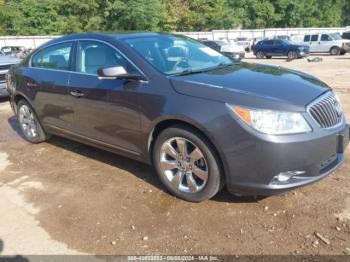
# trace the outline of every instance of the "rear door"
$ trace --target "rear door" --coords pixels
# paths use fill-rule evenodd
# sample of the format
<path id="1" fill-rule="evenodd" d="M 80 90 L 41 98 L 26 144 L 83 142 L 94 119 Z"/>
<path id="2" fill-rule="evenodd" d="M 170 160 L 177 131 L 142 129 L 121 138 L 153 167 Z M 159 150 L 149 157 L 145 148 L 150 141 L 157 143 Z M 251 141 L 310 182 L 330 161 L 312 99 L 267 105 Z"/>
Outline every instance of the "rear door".
<path id="1" fill-rule="evenodd" d="M 263 42 L 262 47 L 262 51 L 263 51 L 265 55 L 270 56 L 277 55 L 275 54 L 274 45 L 274 40 L 267 40 Z"/>
<path id="2" fill-rule="evenodd" d="M 310 44 L 310 52 L 320 52 L 319 49 L 319 35 L 317 34 L 313 35 L 311 35 Z"/>
<path id="3" fill-rule="evenodd" d="M 72 60 L 72 54 L 74 42 L 65 42 L 52 45 L 41 50 L 34 54 L 30 61 L 29 66 L 22 69 L 23 84 L 26 88 L 28 96 L 31 96 L 32 102 L 35 108 L 37 114 L 43 125 L 67 129 L 70 129 L 73 118 L 73 107 L 68 98 L 68 84 L 71 72 Z"/>
<path id="4" fill-rule="evenodd" d="M 281 56 L 284 55 L 285 51 L 285 49 L 284 42 L 280 40 L 274 40 L 274 51 L 275 55 Z"/>
<path id="5" fill-rule="evenodd" d="M 139 153 L 140 119 L 138 107 L 138 95 L 135 91 L 143 84 L 139 82 L 133 82 L 122 80 L 99 79 L 97 75 L 97 70 L 101 68 L 116 66 L 123 66 L 130 73 L 134 73 L 136 69 L 131 64 L 121 53 L 112 46 L 103 42 L 92 40 L 84 40 L 78 42 L 77 46 L 76 63 L 76 70 L 70 77 L 69 94 L 74 100 L 75 107 L 74 122 L 74 132 L 82 136 L 87 139 L 92 139 L 94 143 L 99 143 L 105 146 L 115 148 L 134 153 Z"/>

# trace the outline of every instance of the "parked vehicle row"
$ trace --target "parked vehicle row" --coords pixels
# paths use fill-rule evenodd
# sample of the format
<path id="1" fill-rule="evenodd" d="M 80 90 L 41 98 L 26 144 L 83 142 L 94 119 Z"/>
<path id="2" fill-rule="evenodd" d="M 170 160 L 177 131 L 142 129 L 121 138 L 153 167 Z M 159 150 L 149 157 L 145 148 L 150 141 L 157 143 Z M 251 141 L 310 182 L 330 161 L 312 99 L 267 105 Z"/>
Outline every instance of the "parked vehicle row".
<path id="1" fill-rule="evenodd" d="M 15 56 L 21 59 L 22 59 L 30 53 L 30 49 L 27 48 L 23 46 L 4 46 L 3 48 L 2 46 L 0 50 L 6 55 L 11 56 Z"/>
<path id="2" fill-rule="evenodd" d="M 21 61 L 17 58 L 12 56 L 7 55 L 2 51 L 0 49 L 0 97 L 7 97 L 9 94 L 7 90 L 6 81 L 6 74 L 12 65 L 18 64 Z"/>
<path id="3" fill-rule="evenodd" d="M 211 198 L 225 185 L 231 193 L 243 195 L 269 195 L 279 193 L 315 182 L 331 174 L 344 160 L 344 153 L 349 141 L 349 130 L 338 98 L 329 86 L 312 76 L 284 68 L 236 61 L 195 40 L 183 36 L 152 33 L 131 34 L 75 34 L 57 38 L 43 45 L 7 73 L 7 81 L 13 111 L 17 116 L 21 130 L 28 141 L 38 143 L 49 139 L 51 134 L 65 137 L 120 154 L 153 165 L 160 179 L 167 190 L 179 198 L 196 202 Z"/>
<path id="4" fill-rule="evenodd" d="M 244 48 L 246 52 L 250 52 L 251 51 L 252 39 L 245 37 L 239 37 L 229 42 L 234 42 L 238 45 L 243 47 Z"/>
<path id="5" fill-rule="evenodd" d="M 208 40 L 204 40 L 206 41 L 202 41 L 202 43 L 219 52 L 225 55 L 233 58 L 236 60 L 240 60 L 245 57 L 245 51 L 244 47 L 237 45 L 233 43 L 227 43 L 226 41 L 220 40 L 214 40 L 212 41 Z"/>
<path id="6" fill-rule="evenodd" d="M 308 45 L 310 49 L 310 52 L 315 53 L 329 53 L 332 55 L 340 55 L 344 54 L 349 51 L 350 51 L 350 40 L 342 39 L 342 38 L 339 34 L 335 33 L 323 33 L 321 34 L 305 35 L 303 40 L 303 44 Z"/>
<path id="7" fill-rule="evenodd" d="M 269 54 L 262 56 L 263 52 L 267 53 L 267 51 L 260 50 L 259 57 L 265 57 L 269 58 L 273 56 L 287 56 L 291 59 L 307 56 L 310 53 L 328 53 L 332 55 L 342 55 L 350 51 L 350 32 L 344 32 L 342 36 L 338 33 L 324 33 L 308 35 L 279 35 L 272 37 L 257 37 L 252 39 L 245 37 L 240 37 L 228 40 L 229 44 L 234 44 L 243 47 L 246 52 L 252 51 L 257 54 L 256 46 L 259 42 L 263 41 L 260 46 L 265 45 L 264 50 L 269 49 Z M 285 50 L 286 45 L 296 45 L 301 48 L 293 48 L 289 50 Z M 287 42 L 270 42 L 274 40 L 281 40 Z M 208 41 L 214 42 L 218 40 L 212 40 L 204 39 Z M 227 41 L 224 39 L 220 39 L 220 41 Z M 304 49 L 301 53 L 300 49 Z M 218 50 L 220 48 L 214 47 Z"/>

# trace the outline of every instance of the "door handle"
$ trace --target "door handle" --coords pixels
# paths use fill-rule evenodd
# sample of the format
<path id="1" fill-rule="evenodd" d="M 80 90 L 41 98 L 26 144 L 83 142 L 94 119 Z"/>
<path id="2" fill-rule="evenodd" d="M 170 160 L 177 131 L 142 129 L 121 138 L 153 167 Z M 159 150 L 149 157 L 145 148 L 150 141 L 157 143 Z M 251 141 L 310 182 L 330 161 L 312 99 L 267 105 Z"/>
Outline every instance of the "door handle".
<path id="1" fill-rule="evenodd" d="M 26 86 L 30 88 L 34 88 L 38 87 L 38 84 L 30 82 L 28 82 L 27 81 Z"/>
<path id="2" fill-rule="evenodd" d="M 76 91 L 71 91 L 70 94 L 71 95 L 75 97 L 79 98 L 84 96 L 84 92 L 83 94 L 82 92 L 78 90 Z"/>

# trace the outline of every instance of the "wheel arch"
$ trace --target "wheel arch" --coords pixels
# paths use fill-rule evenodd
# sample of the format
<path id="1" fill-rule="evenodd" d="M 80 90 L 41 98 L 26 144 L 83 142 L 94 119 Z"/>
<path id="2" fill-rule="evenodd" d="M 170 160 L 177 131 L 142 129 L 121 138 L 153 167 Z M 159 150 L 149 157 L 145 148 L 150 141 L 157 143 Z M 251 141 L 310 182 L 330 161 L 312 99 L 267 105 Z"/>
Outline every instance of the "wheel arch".
<path id="1" fill-rule="evenodd" d="M 227 165 L 223 156 L 223 152 L 219 148 L 215 140 L 209 133 L 205 128 L 196 123 L 191 122 L 184 119 L 176 118 L 167 118 L 159 121 L 154 125 L 148 137 L 147 150 L 151 163 L 152 161 L 153 149 L 154 143 L 159 134 L 164 130 L 170 127 L 178 125 L 182 125 L 192 129 L 200 133 L 210 143 L 214 150 L 217 156 L 219 163 L 221 169 L 223 170 L 225 178 L 227 173 Z"/>
<path id="2" fill-rule="evenodd" d="M 14 106 L 15 113 L 17 114 L 17 105 L 19 101 L 23 99 L 24 100 L 28 103 L 29 103 L 32 108 L 33 108 L 33 106 L 29 98 L 27 97 L 22 93 L 16 93 L 15 95 L 14 93 L 13 100 L 13 101 L 16 106 Z"/>
<path id="3" fill-rule="evenodd" d="M 341 48 L 339 46 L 336 45 L 332 46 L 329 50 L 330 53 L 333 48 L 337 48 L 339 51 Z"/>

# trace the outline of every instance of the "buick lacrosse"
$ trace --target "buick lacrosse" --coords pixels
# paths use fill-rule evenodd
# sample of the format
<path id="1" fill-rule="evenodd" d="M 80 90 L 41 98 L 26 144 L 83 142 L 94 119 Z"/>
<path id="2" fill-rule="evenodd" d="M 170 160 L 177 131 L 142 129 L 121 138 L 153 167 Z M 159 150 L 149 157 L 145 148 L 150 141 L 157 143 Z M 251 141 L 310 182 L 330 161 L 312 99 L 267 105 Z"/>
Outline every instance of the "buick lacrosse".
<path id="1" fill-rule="evenodd" d="M 307 74 L 280 67 L 237 62 L 194 40 L 183 36 L 153 33 L 131 34 L 75 34 L 54 39 L 41 46 L 18 65 L 12 67 L 6 77 L 13 110 L 17 116 L 23 136 L 32 143 L 44 142 L 52 135 L 61 136 L 126 156 L 153 165 L 164 187 L 174 195 L 185 200 L 198 202 L 211 198 L 225 185 L 232 194 L 249 195 L 272 195 L 318 181 L 331 173 L 344 161 L 344 152 L 349 141 L 349 130 L 337 96 L 331 88 L 316 78 Z"/>

